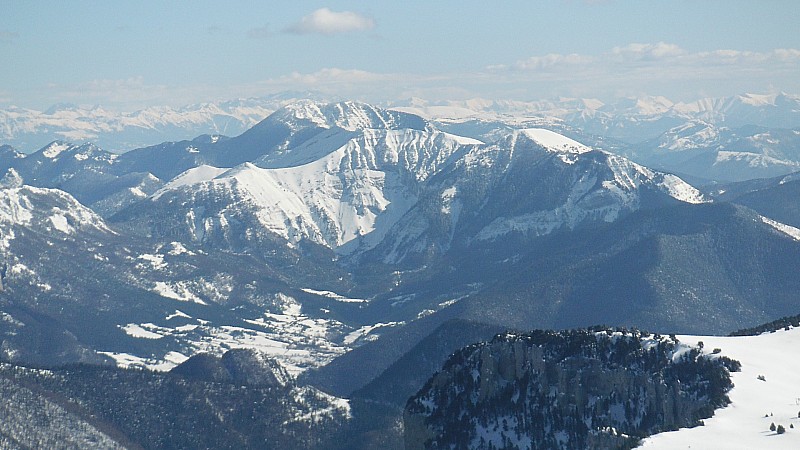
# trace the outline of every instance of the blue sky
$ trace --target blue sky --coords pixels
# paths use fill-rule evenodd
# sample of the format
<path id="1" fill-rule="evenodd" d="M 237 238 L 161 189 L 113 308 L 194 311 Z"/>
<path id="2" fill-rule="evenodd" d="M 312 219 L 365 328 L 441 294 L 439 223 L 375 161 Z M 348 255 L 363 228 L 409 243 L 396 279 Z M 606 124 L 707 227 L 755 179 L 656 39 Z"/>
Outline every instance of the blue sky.
<path id="1" fill-rule="evenodd" d="M 129 110 L 154 105 L 175 105 L 266 95 L 288 90 L 313 91 L 336 97 L 382 102 L 418 97 L 434 100 L 481 98 L 525 100 L 570 96 L 610 99 L 618 96 L 661 95 L 677 100 L 752 92 L 800 92 L 800 4 L 795 0 L 617 1 L 613 0 L 439 1 L 218 2 L 204 1 L 0 1 L 0 59 L 6 63 L 0 73 L 0 104 L 40 109 L 62 102 Z"/>

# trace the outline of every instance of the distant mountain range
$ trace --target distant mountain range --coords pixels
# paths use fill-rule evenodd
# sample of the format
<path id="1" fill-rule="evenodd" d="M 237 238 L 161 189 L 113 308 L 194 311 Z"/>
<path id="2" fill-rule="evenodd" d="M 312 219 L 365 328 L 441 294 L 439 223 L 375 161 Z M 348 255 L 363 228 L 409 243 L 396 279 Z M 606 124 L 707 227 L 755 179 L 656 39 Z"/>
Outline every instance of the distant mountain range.
<path id="1" fill-rule="evenodd" d="M 11 145 L 26 152 L 30 152 L 55 140 L 83 143 L 88 142 L 117 153 L 166 141 L 189 139 L 205 134 L 234 136 L 242 133 L 280 107 L 297 99 L 308 97 L 309 93 L 286 93 L 257 99 L 243 99 L 211 103 L 204 103 L 175 108 L 164 106 L 153 107 L 133 112 L 118 112 L 105 109 L 101 106 L 83 107 L 71 104 L 57 104 L 44 111 L 13 107 L 0 110 L 0 142 Z"/>
<path id="2" fill-rule="evenodd" d="M 783 93 L 766 95 L 746 94 L 732 97 L 699 99 L 691 102 L 674 102 L 662 97 L 625 98 L 608 104 L 596 99 L 560 99 L 526 102 L 477 99 L 435 103 L 414 99 L 381 105 L 386 108 L 415 114 L 435 122 L 443 130 L 484 140 L 500 127 L 527 128 L 541 125 L 583 135 L 581 141 L 595 145 L 598 138 L 605 141 L 606 150 L 621 149 L 628 156 L 645 165 L 651 164 L 650 153 L 655 152 L 666 170 L 695 175 L 712 166 L 710 178 L 728 181 L 740 181 L 742 177 L 779 175 L 797 170 L 798 159 L 792 149 L 796 147 L 786 131 L 800 128 L 800 97 Z M 191 105 L 179 108 L 154 107 L 134 112 L 112 112 L 99 107 L 86 108 L 66 104 L 54 105 L 45 112 L 15 107 L 0 110 L 0 144 L 10 145 L 28 154 L 56 140 L 78 143 L 91 143 L 114 153 L 119 153 L 168 141 L 181 141 L 201 136 L 238 136 L 280 108 L 304 98 L 328 101 L 318 94 L 287 92 L 264 97 Z M 742 165 L 760 168 L 761 173 L 740 170 Z M 731 167 L 740 167 L 729 171 L 727 161 L 733 161 Z M 689 164 L 691 157 L 699 160 Z"/>

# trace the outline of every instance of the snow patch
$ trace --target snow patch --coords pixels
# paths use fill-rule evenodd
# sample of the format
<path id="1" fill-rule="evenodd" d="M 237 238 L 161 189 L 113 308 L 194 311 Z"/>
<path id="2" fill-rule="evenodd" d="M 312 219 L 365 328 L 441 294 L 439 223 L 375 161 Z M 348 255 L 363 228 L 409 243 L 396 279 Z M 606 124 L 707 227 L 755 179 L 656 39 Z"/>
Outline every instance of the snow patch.
<path id="1" fill-rule="evenodd" d="M 205 302 L 190 290 L 187 287 L 184 282 L 179 282 L 171 284 L 161 281 L 157 281 L 152 289 L 153 292 L 163 297 L 180 301 L 197 303 L 203 305 L 207 305 L 207 303 Z"/>
<path id="2" fill-rule="evenodd" d="M 200 165 L 200 166 L 190 169 L 177 176 L 156 192 L 150 197 L 154 200 L 156 200 L 166 193 L 181 187 L 212 180 L 213 179 L 229 170 L 225 168 L 219 168 L 208 165 Z"/>
<path id="3" fill-rule="evenodd" d="M 591 148 L 574 140 L 557 133 L 550 130 L 539 128 L 527 128 L 519 132 L 546 149 L 553 152 L 579 154 L 588 152 L 593 150 Z"/>
<path id="4" fill-rule="evenodd" d="M 701 192 L 693 186 L 676 176 L 671 174 L 664 174 L 663 180 L 659 185 L 666 189 L 669 195 L 678 200 L 688 203 L 696 204 L 703 203 L 706 201 Z"/>
<path id="5" fill-rule="evenodd" d="M 54 142 L 44 149 L 42 153 L 46 158 L 52 159 L 57 157 L 61 153 L 66 150 L 70 148 L 69 144 L 58 142 Z"/>
<path id="6" fill-rule="evenodd" d="M 179 317 L 184 318 L 191 319 L 192 317 L 185 313 L 179 310 L 175 310 L 175 312 L 165 317 L 165 320 L 171 320 L 171 319 Z"/>
<path id="7" fill-rule="evenodd" d="M 387 327 L 394 327 L 404 325 L 406 322 L 393 322 L 379 323 L 372 325 L 365 325 L 349 333 L 344 339 L 343 343 L 346 345 L 351 345 L 360 339 L 369 341 L 377 339 L 379 337 L 370 333 L 377 329 Z"/>
<path id="8" fill-rule="evenodd" d="M 143 254 L 137 258 L 146 261 L 150 263 L 153 269 L 159 270 L 167 267 L 167 265 L 164 261 L 163 255 L 153 254 Z"/>
<path id="9" fill-rule="evenodd" d="M 131 323 L 121 327 L 120 328 L 127 334 L 132 337 L 138 338 L 149 339 L 160 339 L 164 337 L 157 333 L 152 332 L 145 329 L 141 326 L 136 324 Z M 146 325 L 155 326 L 152 324 L 144 324 Z"/>
<path id="10" fill-rule="evenodd" d="M 61 214 L 55 214 L 49 218 L 49 219 L 54 228 L 63 233 L 67 234 L 71 234 L 75 231 L 69 224 L 66 217 Z"/>
<path id="11" fill-rule="evenodd" d="M 112 358 L 117 366 L 123 368 L 141 368 L 163 372 L 167 372 L 188 359 L 188 357 L 179 352 L 171 351 L 166 353 L 163 357 L 159 358 L 154 357 L 150 358 L 143 358 L 128 353 L 100 351 L 98 353 Z"/>
<path id="12" fill-rule="evenodd" d="M 186 254 L 193 257 L 196 253 L 190 251 L 184 247 L 182 243 L 178 242 L 171 242 L 169 245 L 170 248 L 167 252 L 168 255 L 175 256 L 183 254 Z"/>
<path id="13" fill-rule="evenodd" d="M 312 289 L 308 288 L 302 288 L 301 291 L 311 294 L 326 297 L 340 302 L 347 303 L 366 303 L 369 301 L 365 299 L 348 298 L 336 293 L 331 291 L 317 290 Z"/>

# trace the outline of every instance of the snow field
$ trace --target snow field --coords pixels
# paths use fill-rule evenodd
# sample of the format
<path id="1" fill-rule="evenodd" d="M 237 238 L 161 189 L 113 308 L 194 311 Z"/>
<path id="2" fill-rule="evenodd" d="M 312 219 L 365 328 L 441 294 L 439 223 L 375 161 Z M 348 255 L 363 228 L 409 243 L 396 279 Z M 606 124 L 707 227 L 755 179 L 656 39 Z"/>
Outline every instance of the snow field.
<path id="1" fill-rule="evenodd" d="M 800 360 L 796 356 L 796 350 L 800 344 L 800 328 L 748 337 L 678 336 L 681 341 L 691 345 L 702 340 L 706 354 L 717 348 L 722 349 L 720 354 L 742 362 L 742 371 L 731 374 L 734 387 L 729 394 L 732 403 L 727 407 L 717 410 L 712 418 L 706 419 L 703 426 L 655 435 L 644 440 L 642 447 L 650 450 L 671 449 L 796 449 L 800 448 Z M 786 432 L 780 435 L 768 429 L 771 423 L 784 426 Z"/>

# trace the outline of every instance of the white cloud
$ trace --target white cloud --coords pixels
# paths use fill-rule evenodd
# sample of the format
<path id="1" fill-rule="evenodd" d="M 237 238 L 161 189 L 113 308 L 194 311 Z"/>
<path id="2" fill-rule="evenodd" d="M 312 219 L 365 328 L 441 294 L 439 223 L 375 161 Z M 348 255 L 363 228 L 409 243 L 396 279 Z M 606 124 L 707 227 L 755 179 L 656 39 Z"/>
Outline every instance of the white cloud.
<path id="1" fill-rule="evenodd" d="M 672 44 L 658 43 L 654 44 L 635 44 L 617 48 L 597 55 L 573 54 L 549 54 L 491 67 L 484 70 L 424 74 L 417 72 L 378 72 L 353 68 L 330 67 L 311 72 L 295 72 L 261 81 L 226 87 L 227 92 L 218 92 L 216 97 L 257 96 L 285 91 L 312 91 L 332 98 L 361 100 L 371 102 L 390 102 L 419 96 L 431 101 L 462 100 L 479 97 L 486 98 L 528 100 L 559 96 L 609 99 L 622 96 L 659 95 L 678 101 L 710 96 L 725 96 L 743 93 L 782 90 L 789 92 L 800 92 L 800 82 L 796 76 L 800 68 L 800 49 L 780 49 L 764 52 L 717 50 L 705 52 L 691 52 Z M 178 92 L 165 93 L 163 88 L 141 86 L 142 95 L 152 92 L 173 96 Z"/>
<path id="2" fill-rule="evenodd" d="M 424 82 L 424 78 L 416 75 L 393 73 L 379 73 L 355 69 L 325 68 L 312 73 L 302 73 L 296 72 L 283 76 L 262 81 L 258 83 L 258 89 L 262 91 L 266 89 L 272 91 L 303 89 L 309 89 L 336 96 L 352 97 L 361 98 L 380 91 L 387 92 L 387 86 L 397 87 L 416 84 Z"/>
<path id="3" fill-rule="evenodd" d="M 534 56 L 518 61 L 511 65 L 501 64 L 487 67 L 488 70 L 498 71 L 509 70 L 534 72 L 547 70 L 552 71 L 565 71 L 574 72 L 577 68 L 597 72 L 656 69 L 668 71 L 694 69 L 701 70 L 709 66 L 738 64 L 742 70 L 751 70 L 762 64 L 764 70 L 778 66 L 792 66 L 800 68 L 800 49 L 776 49 L 765 52 L 759 52 L 724 49 L 692 53 L 674 44 L 660 42 L 654 44 L 636 43 L 614 48 L 607 52 L 597 56 L 577 54 L 549 54 L 542 56 Z"/>
<path id="4" fill-rule="evenodd" d="M 586 64 L 593 61 L 592 57 L 573 53 L 565 55 L 557 54 L 550 54 L 543 56 L 534 56 L 527 59 L 518 61 L 515 65 L 516 68 L 524 70 L 532 70 L 547 69 L 562 66 L 574 66 Z"/>
<path id="5" fill-rule="evenodd" d="M 375 27 L 375 22 L 370 18 L 348 11 L 336 12 L 326 8 L 321 8 L 304 17 L 297 23 L 288 28 L 287 31 L 299 34 L 324 34 L 328 35 L 358 31 L 363 31 L 371 29 Z"/>
<path id="6" fill-rule="evenodd" d="M 555 53 L 507 62 L 480 70 L 426 74 L 418 72 L 378 72 L 353 68 L 330 67 L 308 72 L 295 72 L 267 79 L 220 86 L 198 85 L 169 86 L 149 83 L 141 77 L 114 80 L 102 79 L 71 86 L 53 85 L 37 91 L 40 103 L 60 101 L 82 104 L 97 104 L 125 110 L 158 104 L 182 105 L 200 101 L 273 94 L 286 91 L 315 92 L 333 99 L 350 99 L 381 103 L 419 97 L 432 101 L 461 100 L 476 98 L 531 100 L 561 96 L 609 99 L 622 96 L 659 95 L 675 101 L 694 100 L 701 97 L 717 97 L 752 92 L 779 91 L 800 92 L 800 50 L 788 48 L 760 52 L 726 49 L 692 52 L 671 44 L 633 44 L 612 49 L 596 55 Z M 20 94 L 0 91 L 0 102 L 12 100 Z"/>
<path id="7" fill-rule="evenodd" d="M 800 57 L 800 50 L 796 49 L 776 49 L 772 51 L 774 56 L 782 60 L 788 61 L 791 60 L 797 61 Z"/>
<path id="8" fill-rule="evenodd" d="M 650 61 L 661 60 L 684 55 L 686 52 L 678 46 L 674 44 L 669 44 L 662 42 L 654 44 L 633 43 L 623 47 L 615 47 L 611 50 L 611 54 L 628 61 L 635 60 L 646 60 Z"/>
<path id="9" fill-rule="evenodd" d="M 200 90 L 191 88 L 177 87 L 171 87 L 164 85 L 146 83 L 142 75 L 123 79 L 97 79 L 71 85 L 63 85 L 50 83 L 39 93 L 48 98 L 48 102 L 67 102 L 88 105 L 99 104 L 113 109 L 130 110 L 141 108 L 151 105 L 162 105 L 166 103 L 180 105 L 190 103 Z"/>

